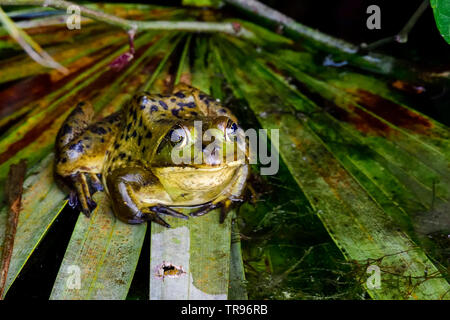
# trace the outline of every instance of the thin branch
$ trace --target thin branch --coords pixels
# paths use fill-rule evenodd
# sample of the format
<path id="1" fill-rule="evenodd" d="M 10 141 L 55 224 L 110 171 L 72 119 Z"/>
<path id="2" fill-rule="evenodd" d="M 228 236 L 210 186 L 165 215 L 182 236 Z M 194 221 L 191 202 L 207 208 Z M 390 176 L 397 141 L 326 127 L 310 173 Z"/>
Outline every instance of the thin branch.
<path id="1" fill-rule="evenodd" d="M 408 37 L 409 33 L 416 24 L 419 19 L 423 14 L 430 4 L 429 0 L 424 0 L 417 10 L 416 11 L 397 36 L 396 41 L 400 43 L 404 43 L 407 42 Z"/>
<path id="2" fill-rule="evenodd" d="M 342 51 L 349 53 L 353 53 L 357 52 L 358 47 L 352 44 L 325 34 L 297 22 L 293 19 L 283 14 L 256 0 L 223 0 L 225 2 L 240 8 L 253 14 L 271 21 L 274 22 L 283 28 L 288 29 L 304 37 L 312 39 L 316 41 L 339 49 Z"/>
<path id="3" fill-rule="evenodd" d="M 148 30 L 159 30 L 197 32 L 220 32 L 244 38 L 253 38 L 255 34 L 236 23 L 209 22 L 187 21 L 141 21 L 124 19 L 116 16 L 105 13 L 99 10 L 94 10 L 69 1 L 57 0 L 0 0 L 0 5 L 33 5 L 49 7 L 66 11 L 70 6 L 77 6 L 80 10 L 81 15 L 92 19 L 120 27 L 128 31 L 131 30 L 137 31 Z"/>
<path id="4" fill-rule="evenodd" d="M 370 44 L 364 44 L 366 43 L 361 44 L 361 48 L 367 50 L 373 50 L 388 43 L 394 42 L 402 43 L 406 43 L 408 39 L 408 35 L 419 19 L 423 14 L 430 4 L 428 0 L 424 0 L 422 3 L 405 25 L 400 32 L 396 35 L 378 40 Z"/>
<path id="5" fill-rule="evenodd" d="M 5 28 L 13 39 L 19 44 L 30 57 L 38 63 L 46 67 L 54 68 L 67 75 L 68 70 L 57 62 L 44 50 L 26 33 L 21 29 L 15 25 L 15 24 L 0 7 L 0 22 L 2 22 Z"/>
<path id="6" fill-rule="evenodd" d="M 22 159 L 19 163 L 11 165 L 6 182 L 5 191 L 6 189 L 6 198 L 9 208 L 6 232 L 5 233 L 1 263 L 0 268 L 0 300 L 3 300 L 3 294 L 5 289 L 8 272 L 13 251 L 15 237 L 21 206 L 21 201 L 23 189 L 23 182 L 25 178 L 26 168 L 26 161 Z"/>

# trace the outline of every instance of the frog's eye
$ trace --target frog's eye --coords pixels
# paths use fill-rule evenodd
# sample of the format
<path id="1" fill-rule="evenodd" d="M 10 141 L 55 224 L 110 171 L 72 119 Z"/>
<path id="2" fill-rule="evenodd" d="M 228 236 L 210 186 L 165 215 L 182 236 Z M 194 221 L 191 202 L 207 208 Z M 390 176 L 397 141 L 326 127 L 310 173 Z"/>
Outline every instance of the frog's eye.
<path id="1" fill-rule="evenodd" d="M 227 125 L 225 131 L 225 137 L 231 140 L 231 138 L 235 136 L 237 134 L 238 126 L 235 122 L 230 119 L 229 119 L 227 123 Z"/>
<path id="2" fill-rule="evenodd" d="M 170 143 L 173 146 L 177 146 L 175 145 L 181 146 L 181 147 L 185 145 L 187 139 L 185 130 L 184 129 L 180 127 L 176 127 L 170 131 L 168 135 Z"/>

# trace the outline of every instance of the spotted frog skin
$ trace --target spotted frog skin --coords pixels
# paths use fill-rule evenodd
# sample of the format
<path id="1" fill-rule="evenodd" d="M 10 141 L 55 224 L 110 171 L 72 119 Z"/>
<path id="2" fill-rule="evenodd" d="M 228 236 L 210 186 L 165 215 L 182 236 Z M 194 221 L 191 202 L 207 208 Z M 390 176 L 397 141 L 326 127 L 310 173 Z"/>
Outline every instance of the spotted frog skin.
<path id="1" fill-rule="evenodd" d="M 109 195 L 115 215 L 122 221 L 132 224 L 137 224 L 147 221 L 152 221 L 167 227 L 171 227 L 160 215 L 167 215 L 187 219 L 177 208 L 192 208 L 191 216 L 200 216 L 215 208 L 222 207 L 221 222 L 225 219 L 226 212 L 233 201 L 239 201 L 246 182 L 249 170 L 246 158 L 234 157 L 237 149 L 244 147 L 231 138 L 238 131 L 237 120 L 231 112 L 214 99 L 196 89 L 184 84 L 176 86 L 170 95 L 155 95 L 144 92 L 134 96 L 121 111 L 113 114 L 97 122 L 93 122 L 93 109 L 90 104 L 80 103 L 67 118 L 58 133 L 56 140 L 56 174 L 60 181 L 70 188 L 69 204 L 80 208 L 88 217 L 97 204 L 92 199 L 92 194 L 102 189 Z M 205 143 L 188 143 L 209 129 L 216 133 L 213 152 L 205 153 Z M 189 163 L 174 163 L 170 153 L 175 149 L 193 152 Z M 199 120 L 202 124 L 202 133 L 195 125 Z M 220 161 L 231 155 L 233 161 Z"/>

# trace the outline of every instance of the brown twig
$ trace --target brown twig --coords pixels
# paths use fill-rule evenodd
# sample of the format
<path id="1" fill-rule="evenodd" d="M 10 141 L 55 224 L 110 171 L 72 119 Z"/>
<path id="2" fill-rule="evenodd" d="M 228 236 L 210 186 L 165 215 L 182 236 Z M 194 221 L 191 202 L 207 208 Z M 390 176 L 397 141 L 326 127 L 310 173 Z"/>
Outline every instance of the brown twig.
<path id="1" fill-rule="evenodd" d="M 179 21 L 146 21 L 130 20 L 122 18 L 97 10 L 91 9 L 73 2 L 61 0 L 0 0 L 0 5 L 34 5 L 54 8 L 55 9 L 66 10 L 72 6 L 77 6 L 80 10 L 81 15 L 92 19 L 120 27 L 128 31 L 132 30 L 136 32 L 144 30 L 167 30 L 193 32 L 210 32 L 208 33 L 220 32 L 243 38 L 255 38 L 255 34 L 236 23 L 222 22 Z"/>
<path id="2" fill-rule="evenodd" d="M 342 62 L 348 61 L 353 65 L 362 69 L 394 77 L 397 79 L 404 79 L 410 82 L 419 81 L 425 81 L 430 82 L 441 79 L 447 82 L 449 78 L 449 72 L 432 73 L 425 71 L 421 68 L 387 55 L 371 52 L 361 52 L 360 47 L 348 42 L 323 33 L 317 30 L 300 23 L 282 13 L 275 10 L 257 0 L 222 0 L 226 3 L 232 5 L 245 11 L 254 16 L 278 26 L 277 31 L 287 34 L 294 34 L 314 43 L 319 48 L 333 54 L 333 56 Z M 427 8 L 424 3 L 414 15 L 401 32 L 398 38 L 400 42 L 405 40 L 406 35 L 423 12 Z"/>
<path id="3" fill-rule="evenodd" d="M 7 276 L 13 251 L 15 235 L 16 234 L 19 215 L 21 207 L 21 201 L 23 189 L 23 182 L 25 178 L 26 168 L 26 161 L 22 159 L 18 164 L 11 165 L 6 182 L 6 198 L 9 208 L 7 224 L 4 240 L 0 271 L 0 300 L 2 300 L 6 284 Z"/>
<path id="4" fill-rule="evenodd" d="M 5 29 L 9 34 L 24 50 L 32 59 L 43 66 L 51 68 L 55 68 L 64 74 L 68 74 L 69 71 L 64 67 L 53 59 L 46 51 L 25 32 L 17 26 L 0 7 L 0 21 Z"/>
<path id="5" fill-rule="evenodd" d="M 430 4 L 429 0 L 423 0 L 422 4 L 419 7 L 405 25 L 400 32 L 396 35 L 378 40 L 370 44 L 363 43 L 359 46 L 363 49 L 368 51 L 373 50 L 388 43 L 396 42 L 401 43 L 406 43 L 408 39 L 408 35 L 419 19 L 423 14 Z"/>

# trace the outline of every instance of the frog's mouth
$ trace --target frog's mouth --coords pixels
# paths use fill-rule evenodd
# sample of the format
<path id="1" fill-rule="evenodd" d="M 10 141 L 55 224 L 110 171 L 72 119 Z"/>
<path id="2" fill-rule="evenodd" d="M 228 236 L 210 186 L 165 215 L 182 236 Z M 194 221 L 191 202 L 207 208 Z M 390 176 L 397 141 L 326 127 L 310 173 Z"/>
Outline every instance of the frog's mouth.
<path id="1" fill-rule="evenodd" d="M 206 163 L 198 164 L 185 164 L 183 163 L 179 164 L 169 163 L 163 166 L 152 166 L 152 169 L 162 173 L 170 173 L 175 171 L 180 172 L 200 172 L 198 171 L 207 172 L 212 172 L 210 173 L 221 171 L 221 170 L 234 168 L 243 165 L 245 162 L 238 160 L 236 161 L 232 161 L 223 163 L 215 164 L 204 164 Z"/>
<path id="2" fill-rule="evenodd" d="M 164 186 L 166 190 L 175 190 L 204 191 L 213 194 L 218 193 L 233 180 L 242 163 L 236 161 L 222 166 L 199 166 L 193 167 L 185 166 L 152 168 L 152 171 L 159 180 Z"/>

